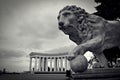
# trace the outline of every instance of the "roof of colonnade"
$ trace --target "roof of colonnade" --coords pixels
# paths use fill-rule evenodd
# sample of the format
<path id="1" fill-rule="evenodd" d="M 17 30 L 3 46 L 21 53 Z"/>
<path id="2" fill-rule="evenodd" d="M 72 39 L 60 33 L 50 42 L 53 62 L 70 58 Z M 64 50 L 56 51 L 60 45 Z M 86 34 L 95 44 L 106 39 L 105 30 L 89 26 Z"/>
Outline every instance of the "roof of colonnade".
<path id="1" fill-rule="evenodd" d="M 42 53 L 36 52 L 32 52 L 28 55 L 33 56 L 63 56 L 68 55 L 67 51 L 66 53 Z"/>

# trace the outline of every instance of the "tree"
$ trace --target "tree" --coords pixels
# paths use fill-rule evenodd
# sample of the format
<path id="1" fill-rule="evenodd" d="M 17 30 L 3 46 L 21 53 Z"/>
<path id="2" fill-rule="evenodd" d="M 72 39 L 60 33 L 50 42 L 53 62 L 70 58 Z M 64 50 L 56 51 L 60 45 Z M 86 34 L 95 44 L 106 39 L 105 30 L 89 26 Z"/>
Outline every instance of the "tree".
<path id="1" fill-rule="evenodd" d="M 97 11 L 98 12 L 93 13 L 104 18 L 108 20 L 117 20 L 115 19 L 120 18 L 120 0 L 95 0 L 96 3 L 98 3 L 100 4 L 96 7 L 95 7 Z"/>

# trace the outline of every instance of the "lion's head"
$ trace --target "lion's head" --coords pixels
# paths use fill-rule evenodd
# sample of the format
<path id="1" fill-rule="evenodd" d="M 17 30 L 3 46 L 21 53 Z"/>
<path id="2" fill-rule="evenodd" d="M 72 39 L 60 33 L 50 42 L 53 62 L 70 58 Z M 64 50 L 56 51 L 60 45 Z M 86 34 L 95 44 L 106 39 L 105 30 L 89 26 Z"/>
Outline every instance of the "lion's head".
<path id="1" fill-rule="evenodd" d="M 82 9 L 79 7 L 77 7 L 73 5 L 74 6 L 67 6 L 65 7 L 61 10 L 60 11 L 58 17 L 58 21 L 59 29 L 63 31 L 65 34 L 70 35 L 74 34 L 75 37 L 75 34 L 79 36 L 79 40 L 80 38 L 82 42 L 82 38 L 83 40 L 88 34 L 88 29 L 89 29 L 87 24 L 84 23 L 88 23 L 86 21 L 87 16 L 88 18 L 88 13 L 83 9 Z"/>

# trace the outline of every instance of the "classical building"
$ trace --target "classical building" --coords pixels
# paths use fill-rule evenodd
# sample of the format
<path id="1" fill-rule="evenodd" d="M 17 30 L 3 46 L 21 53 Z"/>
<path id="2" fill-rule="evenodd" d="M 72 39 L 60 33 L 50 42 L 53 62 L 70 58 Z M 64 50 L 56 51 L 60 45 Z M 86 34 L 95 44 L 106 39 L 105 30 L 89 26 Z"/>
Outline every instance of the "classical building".
<path id="1" fill-rule="evenodd" d="M 29 68 L 30 72 L 38 71 L 41 72 L 64 72 L 68 69 L 70 69 L 69 65 L 69 61 L 67 59 L 68 53 L 51 53 L 53 54 L 49 53 L 39 53 L 34 52 L 30 53 L 30 63 Z"/>

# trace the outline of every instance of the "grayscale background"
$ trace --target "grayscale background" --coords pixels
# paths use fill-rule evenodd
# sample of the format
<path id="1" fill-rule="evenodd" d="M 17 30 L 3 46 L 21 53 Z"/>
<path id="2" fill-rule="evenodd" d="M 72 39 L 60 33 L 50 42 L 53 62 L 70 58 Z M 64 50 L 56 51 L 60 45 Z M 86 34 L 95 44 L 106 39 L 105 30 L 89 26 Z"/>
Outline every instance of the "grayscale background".
<path id="1" fill-rule="evenodd" d="M 85 9 L 87 12 L 92 13 L 96 11 L 94 7 L 97 5 L 94 1 L 95 0 L 0 0 L 0 70 L 3 70 L 3 68 L 6 68 L 6 71 L 15 72 L 29 71 L 29 53 L 34 52 L 46 52 L 50 53 L 55 52 L 66 52 L 72 49 L 76 46 L 76 44 L 69 40 L 68 36 L 58 29 L 57 17 L 60 10 L 61 9 L 67 5 L 75 5 Z M 92 54 L 87 54 L 88 60 L 91 55 Z"/>

